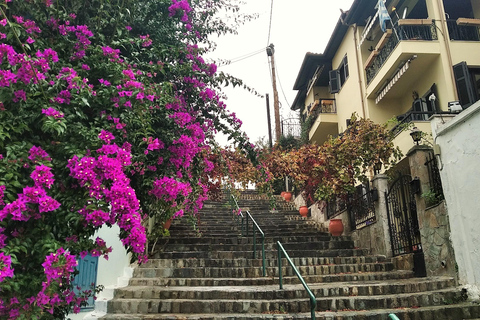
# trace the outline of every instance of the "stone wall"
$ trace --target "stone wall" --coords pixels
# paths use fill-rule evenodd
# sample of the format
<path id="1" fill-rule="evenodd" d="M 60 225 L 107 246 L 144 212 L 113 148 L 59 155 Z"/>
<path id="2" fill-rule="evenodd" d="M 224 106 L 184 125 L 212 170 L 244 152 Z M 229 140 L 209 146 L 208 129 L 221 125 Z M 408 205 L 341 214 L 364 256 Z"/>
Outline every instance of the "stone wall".
<path id="1" fill-rule="evenodd" d="M 448 214 L 445 201 L 441 201 L 438 205 L 425 209 L 423 219 L 419 221 L 422 245 L 424 253 L 426 267 L 428 276 L 456 276 L 455 260 L 450 239 L 450 228 L 448 218 Z"/>

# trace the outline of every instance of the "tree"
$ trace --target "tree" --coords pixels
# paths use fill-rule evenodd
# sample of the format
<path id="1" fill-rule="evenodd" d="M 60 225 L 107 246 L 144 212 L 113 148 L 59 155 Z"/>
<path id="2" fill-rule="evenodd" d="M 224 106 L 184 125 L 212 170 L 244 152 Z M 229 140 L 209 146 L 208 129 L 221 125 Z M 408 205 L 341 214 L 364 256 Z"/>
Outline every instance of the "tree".
<path id="1" fill-rule="evenodd" d="M 71 286 L 77 258 L 88 254 L 107 257 L 110 249 L 103 239 L 91 237 L 100 227 L 119 224 L 122 242 L 139 262 L 147 260 L 145 249 L 147 239 L 143 220 L 148 216 L 155 216 L 159 225 L 169 218 L 196 213 L 202 206 L 208 192 L 206 176 L 213 166 L 210 160 L 212 136 L 219 130 L 236 140 L 237 145 L 253 154 L 247 138 L 239 129 L 241 122 L 228 112 L 218 90 L 227 81 L 242 85 L 241 81 L 230 76 L 216 73 L 216 64 L 205 62 L 201 55 L 214 45 L 207 39 L 209 34 L 235 31 L 235 26 L 213 22 L 219 10 L 238 11 L 238 7 L 225 0 L 202 1 L 170 0 L 133 1 L 129 0 L 95 1 L 29 0 L 1 3 L 0 39 L 0 203 L 0 316 L 11 319 L 24 318 L 60 319 L 72 309 L 76 312 L 93 290 L 76 295 Z"/>

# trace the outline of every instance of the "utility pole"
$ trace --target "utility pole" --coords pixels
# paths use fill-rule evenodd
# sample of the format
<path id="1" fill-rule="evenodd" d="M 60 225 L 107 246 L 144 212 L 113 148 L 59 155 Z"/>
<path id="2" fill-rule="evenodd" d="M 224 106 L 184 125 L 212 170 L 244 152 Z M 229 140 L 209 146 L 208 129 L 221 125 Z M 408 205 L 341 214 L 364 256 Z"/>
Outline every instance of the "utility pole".
<path id="1" fill-rule="evenodd" d="M 274 147 L 273 146 L 272 139 L 271 122 L 270 111 L 269 94 L 267 92 L 266 96 L 266 100 L 267 116 L 268 129 L 269 143 L 270 148 Z"/>
<path id="2" fill-rule="evenodd" d="M 277 143 L 280 139 L 281 135 L 280 118 L 279 103 L 278 94 L 276 86 L 276 75 L 275 71 L 274 52 L 275 52 L 273 43 L 271 44 L 266 48 L 267 54 L 270 58 L 271 62 L 272 74 L 272 82 L 274 97 L 274 105 L 275 127 L 275 136 Z"/>

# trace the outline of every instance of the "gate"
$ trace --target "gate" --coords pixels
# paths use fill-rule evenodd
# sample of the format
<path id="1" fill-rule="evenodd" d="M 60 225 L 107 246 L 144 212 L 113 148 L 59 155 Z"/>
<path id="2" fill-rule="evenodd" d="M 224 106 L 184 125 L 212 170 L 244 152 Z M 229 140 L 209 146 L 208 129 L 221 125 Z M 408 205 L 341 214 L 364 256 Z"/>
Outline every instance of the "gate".
<path id="1" fill-rule="evenodd" d="M 387 193 L 385 194 L 386 198 L 387 213 L 390 232 L 391 241 L 393 256 L 396 256 L 411 253 L 421 253 L 422 260 L 423 257 L 419 227 L 417 215 L 417 210 L 415 197 L 411 185 L 412 179 L 410 175 L 400 175 L 391 185 Z"/>

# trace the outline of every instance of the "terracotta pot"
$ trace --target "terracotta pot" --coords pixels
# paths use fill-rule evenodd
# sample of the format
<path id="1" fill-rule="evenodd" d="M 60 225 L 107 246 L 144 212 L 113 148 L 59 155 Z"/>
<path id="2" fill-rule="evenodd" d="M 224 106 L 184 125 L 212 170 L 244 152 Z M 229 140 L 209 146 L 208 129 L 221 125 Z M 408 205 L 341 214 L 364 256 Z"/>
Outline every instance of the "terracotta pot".
<path id="1" fill-rule="evenodd" d="M 343 223 L 341 219 L 330 219 L 329 228 L 329 232 L 330 232 L 332 236 L 341 236 L 343 232 L 344 228 Z"/>
<path id="2" fill-rule="evenodd" d="M 285 197 L 285 193 L 287 192 L 283 191 L 281 193 L 281 197 L 285 198 L 283 197 Z"/>
<path id="3" fill-rule="evenodd" d="M 284 199 L 288 202 L 290 202 L 292 197 L 292 193 L 290 192 L 285 192 L 284 197 Z"/>
<path id="4" fill-rule="evenodd" d="M 308 207 L 306 206 L 300 206 L 299 211 L 300 215 L 303 217 L 307 217 L 308 215 Z"/>
<path id="5" fill-rule="evenodd" d="M 163 225 L 163 228 L 169 230 L 170 227 L 172 222 L 173 218 L 170 218 L 170 219 L 166 221 Z"/>

